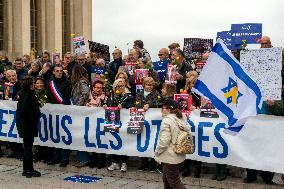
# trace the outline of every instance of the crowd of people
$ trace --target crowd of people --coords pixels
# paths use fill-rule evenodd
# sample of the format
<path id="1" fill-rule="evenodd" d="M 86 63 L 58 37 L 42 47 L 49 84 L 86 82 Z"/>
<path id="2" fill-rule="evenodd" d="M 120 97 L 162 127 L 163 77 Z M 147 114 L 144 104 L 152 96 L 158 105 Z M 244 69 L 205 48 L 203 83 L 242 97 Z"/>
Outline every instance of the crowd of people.
<path id="1" fill-rule="evenodd" d="M 0 79 L 0 98 L 7 100 L 13 100 L 17 101 L 22 93 L 18 94 L 22 87 L 27 87 L 27 82 L 30 77 L 34 77 L 32 88 L 39 105 L 37 106 L 42 107 L 45 103 L 94 107 L 143 108 L 145 112 L 150 108 L 163 108 L 162 102 L 173 99 L 174 94 L 185 93 L 192 95 L 191 90 L 198 77 L 199 72 L 196 62 L 201 61 L 206 61 L 210 52 L 205 52 L 200 60 L 187 60 L 178 43 L 172 43 L 166 48 L 161 48 L 158 53 L 160 61 L 152 62 L 150 54 L 144 47 L 143 41 L 137 39 L 133 44 L 133 48 L 129 50 L 128 54 L 123 55 L 121 50 L 117 48 L 112 52 L 113 61 L 107 62 L 102 58 L 98 57 L 92 52 L 79 54 L 65 53 L 62 60 L 52 62 L 50 52 L 45 51 L 35 60 L 31 60 L 28 54 L 17 58 L 11 63 L 5 56 L 1 57 L 2 73 Z M 128 155 L 112 155 L 108 156 L 102 153 L 90 153 L 78 150 L 76 167 L 82 167 L 86 166 L 102 168 L 106 167 L 108 157 L 111 163 L 107 168 L 110 171 L 121 169 L 122 173 L 127 171 Z M 33 158 L 34 162 L 41 161 L 50 165 L 59 164 L 60 167 L 66 167 L 69 163 L 70 150 L 49 147 L 37 146 Z M 186 177 L 192 172 L 194 177 L 199 178 L 201 173 L 202 162 L 191 160 L 185 160 L 183 164 L 182 175 Z M 25 159 L 24 150 L 21 144 L 9 142 L 8 146 L 11 150 L 7 157 L 12 158 Z M 161 171 L 155 160 L 151 158 L 141 158 L 141 165 L 138 169 L 140 170 Z M 142 79 L 143 90 L 137 92 L 134 73 L 135 69 L 148 69 L 149 75 Z M 213 178 L 219 181 L 226 179 L 228 171 L 226 165 L 216 165 L 216 172 Z M 167 78 L 167 65 L 177 65 L 177 73 L 175 76 L 176 83 L 166 82 Z M 258 171 L 254 170 L 248 170 L 244 182 L 255 182 Z M 261 40 L 261 48 L 267 48 L 272 47 L 269 37 L 263 37 Z M 271 183 L 272 173 L 261 171 L 261 175 L 266 183 Z M 200 102 L 198 95 L 194 94 L 191 110 L 200 106 Z M 267 107 L 272 107 L 276 103 L 272 101 L 267 101 Z M 239 51 L 233 51 L 234 56 L 239 60 Z M 2 150 L 0 156 L 3 156 Z"/>

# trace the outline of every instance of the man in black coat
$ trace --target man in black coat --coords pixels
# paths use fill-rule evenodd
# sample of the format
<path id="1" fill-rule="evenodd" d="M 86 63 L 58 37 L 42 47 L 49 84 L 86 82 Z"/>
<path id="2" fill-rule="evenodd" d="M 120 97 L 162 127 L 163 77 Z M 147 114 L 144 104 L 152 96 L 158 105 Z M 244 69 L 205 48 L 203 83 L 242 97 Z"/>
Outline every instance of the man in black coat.
<path id="1" fill-rule="evenodd" d="M 194 70 L 193 69 L 190 64 L 188 64 L 185 60 L 184 52 L 179 49 L 174 49 L 176 50 L 173 50 L 171 55 L 172 63 L 176 64 L 177 56 L 180 64 L 178 67 L 178 72 L 176 76 L 177 80 L 176 89 L 177 87 L 177 93 L 180 93 L 180 90 L 184 88 L 186 80 L 186 73 L 192 70 Z"/>
<path id="2" fill-rule="evenodd" d="M 67 79 L 63 72 L 63 67 L 60 65 L 55 65 L 53 71 L 53 76 L 49 82 L 48 85 L 47 90 L 48 102 L 52 104 L 57 104 L 70 105 L 71 103 L 70 99 L 71 93 L 71 85 L 70 83 Z M 55 148 L 49 148 L 46 152 L 46 159 L 45 161 L 50 165 L 52 165 L 60 163 L 61 168 L 62 167 L 66 167 L 69 163 L 69 158 L 70 150 Z"/>
<path id="3" fill-rule="evenodd" d="M 34 138 L 38 136 L 38 121 L 40 114 L 40 105 L 35 96 L 33 92 L 33 78 L 30 76 L 25 76 L 22 81 L 22 90 L 18 92 L 17 99 L 18 101 L 16 113 L 16 125 L 18 130 L 19 138 L 23 138 L 24 148 L 23 167 L 23 171 L 22 176 L 26 176 L 28 178 L 35 177 L 39 177 L 42 175 L 38 171 L 34 170 L 33 165 L 33 154 L 32 149 Z"/>
<path id="4" fill-rule="evenodd" d="M 118 72 L 119 67 L 123 65 L 122 55 L 122 51 L 119 49 L 115 49 L 112 54 L 113 58 L 113 60 L 114 61 L 110 62 L 109 66 L 111 81 L 114 82 L 115 78 L 115 77 Z"/>

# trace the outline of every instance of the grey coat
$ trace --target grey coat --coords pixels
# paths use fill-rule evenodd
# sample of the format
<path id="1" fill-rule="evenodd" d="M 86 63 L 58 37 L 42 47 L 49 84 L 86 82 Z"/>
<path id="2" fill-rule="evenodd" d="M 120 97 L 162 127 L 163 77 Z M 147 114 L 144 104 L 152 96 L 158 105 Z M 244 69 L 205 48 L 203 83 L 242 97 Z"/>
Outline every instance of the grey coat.
<path id="1" fill-rule="evenodd" d="M 73 105 L 81 106 L 85 106 L 88 101 L 90 93 L 90 89 L 89 84 L 87 81 L 82 79 L 76 83 L 72 89 L 71 96 L 71 98 Z"/>

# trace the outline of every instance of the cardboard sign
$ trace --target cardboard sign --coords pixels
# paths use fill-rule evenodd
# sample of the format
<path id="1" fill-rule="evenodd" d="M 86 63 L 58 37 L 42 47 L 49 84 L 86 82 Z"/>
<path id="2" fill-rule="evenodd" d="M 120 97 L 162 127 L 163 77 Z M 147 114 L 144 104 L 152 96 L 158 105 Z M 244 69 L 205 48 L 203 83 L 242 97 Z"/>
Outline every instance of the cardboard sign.
<path id="1" fill-rule="evenodd" d="M 119 131 L 120 125 L 121 127 L 120 120 L 120 109 L 117 107 L 106 107 L 105 110 L 105 117 L 104 128 L 104 132 L 114 132 L 118 133 Z"/>
<path id="2" fill-rule="evenodd" d="M 128 122 L 127 133 L 130 134 L 139 134 L 143 132 L 144 123 L 145 115 L 145 111 L 142 109 L 131 108 L 130 111 L 130 121 Z"/>

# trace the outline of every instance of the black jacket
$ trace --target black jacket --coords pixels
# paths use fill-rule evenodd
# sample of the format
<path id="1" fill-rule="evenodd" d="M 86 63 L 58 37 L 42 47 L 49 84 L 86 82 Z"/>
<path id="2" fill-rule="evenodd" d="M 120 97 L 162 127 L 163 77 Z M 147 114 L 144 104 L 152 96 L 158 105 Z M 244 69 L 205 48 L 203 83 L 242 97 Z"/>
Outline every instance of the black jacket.
<path id="1" fill-rule="evenodd" d="M 18 101 L 16 113 L 16 124 L 18 131 L 19 137 L 22 138 L 30 138 L 38 136 L 38 121 L 40 114 L 40 105 L 32 91 L 30 89 L 26 90 L 22 89 L 18 94 L 17 97 Z"/>
<path id="2" fill-rule="evenodd" d="M 60 92 L 63 98 L 63 100 L 62 104 L 66 105 L 70 105 L 71 104 L 70 100 L 71 94 L 71 85 L 69 81 L 67 80 L 65 76 L 59 79 L 54 77 L 52 77 L 52 78 L 47 85 L 48 85 L 47 90 L 48 102 L 50 102 L 52 104 L 60 104 L 59 102 L 54 95 L 52 91 L 50 86 L 50 82 L 53 80 L 55 83 L 55 84 Z"/>
<path id="3" fill-rule="evenodd" d="M 144 91 L 142 91 L 136 95 L 136 107 L 140 109 L 141 108 L 143 108 L 145 104 L 149 104 L 149 108 L 158 108 L 159 104 L 159 97 L 158 99 L 159 93 L 155 90 L 154 90 L 145 97 L 144 96 Z"/>
<path id="4" fill-rule="evenodd" d="M 110 62 L 109 67 L 109 69 L 111 74 L 110 75 L 111 78 L 110 78 L 113 83 L 115 79 L 116 74 L 117 75 L 119 67 L 122 66 L 123 62 L 122 58 L 119 59 L 115 59 L 114 61 Z"/>
<path id="5" fill-rule="evenodd" d="M 192 70 L 193 70 L 191 66 L 191 65 L 186 62 L 185 61 L 179 69 L 178 68 L 178 73 L 182 75 L 183 77 L 183 79 L 181 80 L 177 80 L 177 86 L 176 84 L 177 92 L 178 93 L 180 93 L 180 89 L 184 89 L 186 80 L 186 73 Z"/>
<path id="6" fill-rule="evenodd" d="M 16 71 L 17 75 L 17 78 L 18 80 L 22 80 L 27 74 L 28 76 L 28 71 L 24 68 L 21 69 Z"/>
<path id="7" fill-rule="evenodd" d="M 120 103 L 122 106 L 122 108 L 126 108 L 127 109 L 133 107 L 134 103 L 134 97 L 130 94 L 132 93 L 127 93 L 121 96 L 120 95 L 118 96 L 114 96 L 114 99 L 111 98 L 113 97 L 108 97 L 107 102 L 107 106 L 111 107 L 115 107 L 119 105 Z"/>

